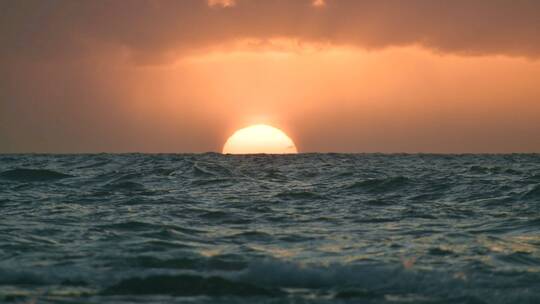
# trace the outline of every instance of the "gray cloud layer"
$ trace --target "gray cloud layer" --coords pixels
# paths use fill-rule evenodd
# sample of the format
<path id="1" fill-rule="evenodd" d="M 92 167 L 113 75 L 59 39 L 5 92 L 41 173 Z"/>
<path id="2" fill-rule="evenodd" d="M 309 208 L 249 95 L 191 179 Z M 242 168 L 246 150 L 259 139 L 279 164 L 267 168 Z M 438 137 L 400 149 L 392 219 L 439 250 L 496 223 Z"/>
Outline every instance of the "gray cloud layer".
<path id="1" fill-rule="evenodd" d="M 232 7 L 209 6 L 207 1 L 201 0 L 137 0 L 123 1 L 107 0 L 85 1 L 69 1 L 18 0 L 0 2 L 0 53 L 3 58 L 18 56 L 37 59 L 72 56 L 120 47 L 142 56 L 153 56 L 168 51 L 199 47 L 238 38 L 253 38 L 292 37 L 304 40 L 346 44 L 369 48 L 376 48 L 398 45 L 418 44 L 438 51 L 465 54 L 500 54 L 537 57 L 540 53 L 540 0 L 461 0 L 445 1 L 423 0 L 396 0 L 374 1 L 350 0 L 327 0 L 325 7 L 314 7 L 311 0 L 237 0 Z"/>

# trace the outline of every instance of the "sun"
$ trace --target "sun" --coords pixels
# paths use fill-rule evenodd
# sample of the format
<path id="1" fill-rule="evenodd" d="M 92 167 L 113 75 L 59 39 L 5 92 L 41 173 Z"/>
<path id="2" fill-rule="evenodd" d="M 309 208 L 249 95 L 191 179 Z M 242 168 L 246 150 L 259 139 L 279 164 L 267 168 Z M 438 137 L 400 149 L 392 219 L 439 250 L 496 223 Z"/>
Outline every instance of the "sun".
<path id="1" fill-rule="evenodd" d="M 223 148 L 223 154 L 256 154 L 260 153 L 269 154 L 293 154 L 297 153 L 297 149 L 293 141 L 282 131 L 274 127 L 262 124 L 254 125 L 238 130 L 227 140 Z"/>

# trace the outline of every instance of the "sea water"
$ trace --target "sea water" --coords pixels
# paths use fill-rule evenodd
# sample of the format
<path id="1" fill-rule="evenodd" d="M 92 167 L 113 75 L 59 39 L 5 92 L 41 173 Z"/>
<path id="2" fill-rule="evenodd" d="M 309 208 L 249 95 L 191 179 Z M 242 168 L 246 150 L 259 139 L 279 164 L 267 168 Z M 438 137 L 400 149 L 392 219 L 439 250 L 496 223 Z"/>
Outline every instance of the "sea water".
<path id="1" fill-rule="evenodd" d="M 229 156 L 210 154 L 149 155 L 145 154 L 45 155 L 0 155 L 0 302 L 31 303 L 419 303 L 540 303 L 540 155 L 431 155 L 321 154 Z"/>

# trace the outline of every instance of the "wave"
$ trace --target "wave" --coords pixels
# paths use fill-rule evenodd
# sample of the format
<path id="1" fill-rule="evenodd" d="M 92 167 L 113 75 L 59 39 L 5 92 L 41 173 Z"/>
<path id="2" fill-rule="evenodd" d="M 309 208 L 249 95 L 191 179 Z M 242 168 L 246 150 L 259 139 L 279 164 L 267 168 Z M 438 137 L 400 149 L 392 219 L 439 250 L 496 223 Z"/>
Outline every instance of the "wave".
<path id="1" fill-rule="evenodd" d="M 397 190 L 402 188 L 410 184 L 411 180 L 409 178 L 402 176 L 395 176 L 397 177 L 392 177 L 377 179 L 369 179 L 355 182 L 345 187 L 345 189 L 350 190 L 364 190 L 370 192 L 384 192 Z"/>
<path id="2" fill-rule="evenodd" d="M 161 258 L 153 256 L 140 256 L 132 258 L 123 258 L 121 262 L 134 267 L 156 269 L 169 269 L 186 270 L 209 271 L 239 271 L 244 269 L 247 267 L 247 263 L 239 256 L 233 255 L 219 255 L 210 257 L 200 256 L 190 256 L 170 258 Z"/>
<path id="3" fill-rule="evenodd" d="M 130 231 L 151 231 L 154 229 L 158 229 L 162 227 L 161 225 L 152 223 L 148 223 L 140 221 L 124 221 L 126 222 L 110 223 L 97 226 L 101 229 L 121 230 Z"/>
<path id="4" fill-rule="evenodd" d="M 523 294 L 507 294 L 494 297 L 481 288 L 477 288 L 477 283 L 485 288 L 511 285 L 516 275 L 509 274 L 495 282 L 486 281 L 480 274 L 456 272 L 447 272 L 442 270 L 420 271 L 409 270 L 400 266 L 392 267 L 380 264 L 366 265 L 305 265 L 291 262 L 273 261 L 261 261 L 257 263 L 251 263 L 247 269 L 237 272 L 230 272 L 207 276 L 197 274 L 151 275 L 144 277 L 126 278 L 103 290 L 102 295 L 161 295 L 184 296 L 235 296 L 246 297 L 255 296 L 288 298 L 293 297 L 307 297 L 325 295 L 327 299 L 363 299 L 394 301 L 388 299 L 410 302 L 435 301 L 444 298 L 456 303 L 465 302 L 484 303 L 484 301 L 502 303 L 519 299 L 529 301 L 538 296 L 538 292 L 533 291 Z M 525 280 L 532 282 L 540 277 L 531 273 Z"/>
<path id="5" fill-rule="evenodd" d="M 225 177 L 230 177 L 234 175 L 232 171 L 226 167 L 215 163 L 199 162 L 195 162 L 192 166 L 192 172 L 195 177 L 218 177 L 216 176 Z"/>
<path id="6" fill-rule="evenodd" d="M 435 269 L 428 270 L 412 269 L 404 263 L 396 265 L 374 263 L 358 264 L 341 264 L 315 265 L 278 261 L 267 261 L 252 264 L 234 279 L 269 288 L 284 290 L 306 289 L 313 293 L 324 293 L 333 295 L 333 298 L 380 298 L 388 299 L 389 296 L 398 299 L 404 299 L 410 296 L 433 300 L 445 298 L 461 304 L 463 299 L 475 299 L 474 303 L 503 303 L 516 302 L 518 299 L 531 302 L 540 296 L 538 291 L 531 291 L 527 293 L 508 293 L 504 295 L 493 296 L 488 290 L 505 286 L 514 286 L 516 277 L 520 277 L 522 281 L 533 282 L 540 279 L 540 273 L 532 273 L 510 272 L 505 276 L 498 276 L 497 280 L 493 280 L 494 272 L 489 271 L 485 273 L 465 272 L 458 269 L 453 270 Z M 532 282 L 520 286 L 531 286 Z"/>
<path id="7" fill-rule="evenodd" d="M 325 197 L 324 196 L 314 192 L 305 190 L 289 190 L 278 193 L 276 196 L 278 198 L 288 200 L 296 200 L 300 199 L 315 200 L 322 199 Z"/>
<path id="8" fill-rule="evenodd" d="M 217 185 L 227 183 L 229 183 L 233 180 L 226 178 L 213 178 L 211 179 L 196 179 L 191 182 L 192 185 L 195 186 L 202 186 Z"/>
<path id="9" fill-rule="evenodd" d="M 0 173 L 0 179 L 3 179 L 15 181 L 32 182 L 45 181 L 49 181 L 56 180 L 73 177 L 74 176 L 51 170 L 43 169 L 29 169 L 19 168 L 5 171 Z"/>
<path id="10" fill-rule="evenodd" d="M 146 190 L 144 186 L 144 185 L 141 184 L 136 182 L 130 181 L 122 181 L 118 182 L 113 182 L 106 185 L 106 189 L 113 190 L 118 190 L 123 191 L 121 190 L 130 191 L 142 191 Z"/>
<path id="11" fill-rule="evenodd" d="M 104 290 L 103 294 L 108 295 L 162 295 L 185 296 L 198 296 L 202 295 L 213 296 L 278 296 L 284 294 L 280 290 L 271 288 L 265 288 L 248 283 L 231 281 L 224 278 L 215 276 L 208 277 L 186 274 L 181 275 L 156 275 L 143 278 L 131 278 L 125 279 L 114 285 Z"/>
<path id="12" fill-rule="evenodd" d="M 537 185 L 532 188 L 532 189 L 525 193 L 522 197 L 524 199 L 539 199 L 540 197 L 540 185 Z"/>
<path id="13" fill-rule="evenodd" d="M 540 182 L 540 174 L 535 174 L 527 178 L 529 180 L 532 182 Z"/>
<path id="14" fill-rule="evenodd" d="M 16 271 L 12 270 L 0 269 L 0 286 L 3 285 L 44 285 L 50 283 L 42 277 L 41 277 L 31 272 L 27 271 Z"/>
<path id="15" fill-rule="evenodd" d="M 505 168 L 497 166 L 485 166 L 477 165 L 473 165 L 469 167 L 469 171 L 470 173 L 479 174 L 497 174 L 505 172 Z"/>
<path id="16" fill-rule="evenodd" d="M 112 162 L 112 159 L 107 159 L 109 160 L 98 161 L 98 160 L 91 162 L 93 163 L 78 166 L 77 169 L 89 169 L 104 166 Z"/>

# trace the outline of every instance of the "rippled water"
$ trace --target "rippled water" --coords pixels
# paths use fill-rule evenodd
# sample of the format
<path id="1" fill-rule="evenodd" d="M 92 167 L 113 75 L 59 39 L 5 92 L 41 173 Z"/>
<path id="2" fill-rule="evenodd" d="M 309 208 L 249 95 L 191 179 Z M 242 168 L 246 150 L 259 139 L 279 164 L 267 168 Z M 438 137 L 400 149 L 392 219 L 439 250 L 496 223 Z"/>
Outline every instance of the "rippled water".
<path id="1" fill-rule="evenodd" d="M 161 155 L 100 155 L 0 155 L 0 302 L 45 303 L 170 303 L 187 301 L 197 303 L 401 303 L 540 303 L 540 155 L 374 155 L 306 154 L 285 156 Z"/>

